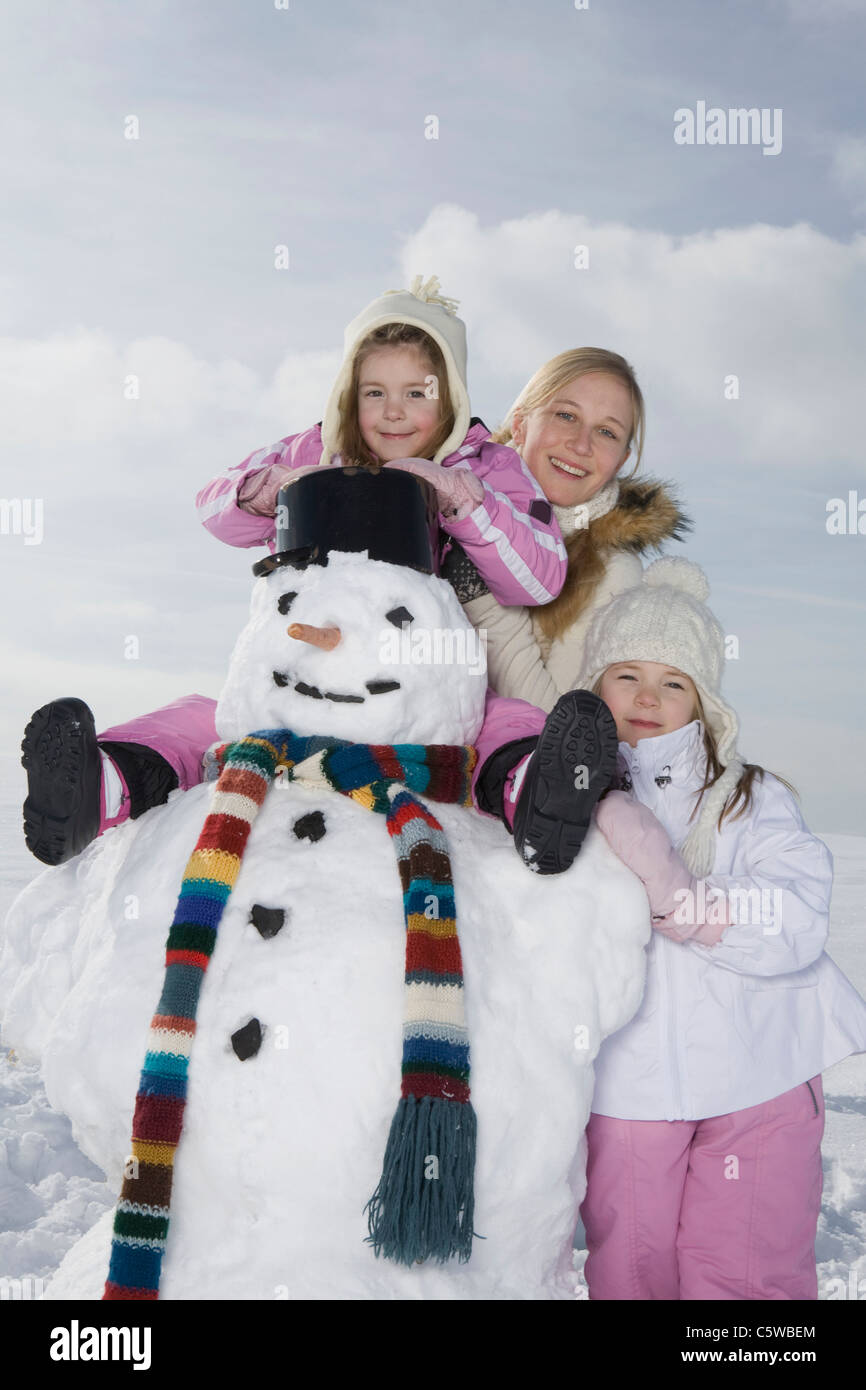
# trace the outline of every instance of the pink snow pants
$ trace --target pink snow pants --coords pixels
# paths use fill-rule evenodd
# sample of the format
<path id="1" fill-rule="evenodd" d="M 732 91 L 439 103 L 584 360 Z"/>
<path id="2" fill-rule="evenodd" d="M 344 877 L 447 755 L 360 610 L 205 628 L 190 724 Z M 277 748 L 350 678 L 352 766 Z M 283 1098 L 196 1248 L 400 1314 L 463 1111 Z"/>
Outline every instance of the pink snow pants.
<path id="1" fill-rule="evenodd" d="M 141 744 L 156 751 L 169 763 L 177 774 L 179 787 L 183 790 L 202 782 L 202 763 L 205 750 L 218 739 L 214 723 L 216 702 L 208 697 L 193 694 L 181 698 L 164 707 L 99 733 L 96 740 Z"/>
<path id="2" fill-rule="evenodd" d="M 821 1139 L 824 1127 L 824 1100 L 819 1076 L 771 1100 L 736 1112 L 697 1121 L 634 1121 L 592 1114 L 587 1130 L 588 1150 L 587 1193 L 581 1208 L 589 1254 L 585 1269 L 591 1300 L 817 1300 L 815 1238 L 822 1191 Z"/>
<path id="3" fill-rule="evenodd" d="M 488 814 L 476 805 L 475 790 L 477 781 L 487 759 L 500 748 L 513 741 L 539 736 L 544 726 L 546 718 L 545 712 L 525 701 L 498 696 L 488 688 L 483 724 L 475 740 L 475 745 L 478 757 L 472 780 L 473 799 L 480 814 Z M 514 811 L 509 799 L 514 773 L 526 754 L 516 754 L 515 763 L 506 782 L 503 805 L 510 829 Z"/>
<path id="4" fill-rule="evenodd" d="M 157 751 L 176 771 L 180 788 L 184 790 L 202 781 L 202 761 L 205 751 L 218 737 L 214 724 L 216 701 L 193 693 L 162 708 L 100 733 L 97 739 L 142 744 Z M 478 760 L 473 778 L 473 793 L 478 775 L 484 763 L 498 748 L 511 741 L 538 735 L 543 727 L 546 716 L 542 711 L 524 701 L 507 699 L 488 690 L 483 726 L 476 739 Z"/>

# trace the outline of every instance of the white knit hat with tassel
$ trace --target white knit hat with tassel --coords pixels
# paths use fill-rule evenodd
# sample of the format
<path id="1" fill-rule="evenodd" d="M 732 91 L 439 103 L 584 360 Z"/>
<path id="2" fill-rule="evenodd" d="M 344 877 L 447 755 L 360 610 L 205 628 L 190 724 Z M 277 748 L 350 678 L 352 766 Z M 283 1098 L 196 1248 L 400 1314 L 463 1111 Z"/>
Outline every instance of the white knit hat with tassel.
<path id="1" fill-rule="evenodd" d="M 688 867 L 699 877 L 711 873 L 715 855 L 715 832 L 719 815 L 742 774 L 744 765 L 737 751 L 738 720 L 736 714 L 718 693 L 724 666 L 724 632 L 705 603 L 710 589 L 704 572 L 694 563 L 680 557 L 663 557 L 646 567 L 641 583 L 617 596 L 595 615 L 584 644 L 582 668 L 575 686 L 589 689 L 610 665 L 627 661 L 649 661 L 673 667 L 691 677 L 700 695 L 705 721 L 715 739 L 719 760 L 725 770 L 715 784 L 704 794 L 696 820 L 679 850 Z"/>
<path id="2" fill-rule="evenodd" d="M 427 333 L 440 346 L 446 365 L 449 390 L 455 417 L 453 429 L 433 458 L 438 463 L 462 444 L 469 429 L 471 410 L 466 382 L 467 354 L 465 324 L 455 315 L 458 301 L 439 294 L 439 280 L 434 276 L 424 282 L 418 274 L 408 290 L 388 291 L 368 305 L 346 328 L 344 338 L 344 359 L 328 400 L 322 422 L 323 451 L 320 463 L 327 466 L 333 454 L 339 451 L 341 397 L 351 386 L 353 361 L 361 341 L 376 328 L 395 322 L 415 326 Z"/>

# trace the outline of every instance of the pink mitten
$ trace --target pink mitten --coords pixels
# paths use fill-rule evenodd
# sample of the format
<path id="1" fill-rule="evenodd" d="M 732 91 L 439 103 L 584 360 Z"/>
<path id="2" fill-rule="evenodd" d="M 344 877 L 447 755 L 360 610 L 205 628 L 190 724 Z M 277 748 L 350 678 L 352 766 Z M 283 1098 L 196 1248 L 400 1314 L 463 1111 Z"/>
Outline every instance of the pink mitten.
<path id="1" fill-rule="evenodd" d="M 275 463 L 265 468 L 249 474 L 244 479 L 238 489 L 238 506 L 243 510 L 254 515 L 265 516 L 274 516 L 276 508 L 277 496 L 281 488 L 308 473 L 317 471 L 319 465 L 310 465 L 300 468 L 292 468 L 282 463 Z"/>
<path id="2" fill-rule="evenodd" d="M 435 488 L 441 514 L 448 520 L 462 520 L 472 512 L 483 499 L 485 490 L 482 482 L 469 468 L 446 467 L 427 459 L 411 458 L 389 461 L 385 466 L 401 469 L 422 478 Z"/>
<path id="3" fill-rule="evenodd" d="M 676 941 L 694 940 L 706 945 L 715 945 L 727 922 L 708 924 L 698 919 L 697 882 L 673 846 L 665 829 L 649 809 L 622 792 L 612 790 L 596 807 L 596 821 L 613 850 L 644 884 L 650 904 L 654 928 Z M 674 920 L 678 911 L 682 921 Z"/>

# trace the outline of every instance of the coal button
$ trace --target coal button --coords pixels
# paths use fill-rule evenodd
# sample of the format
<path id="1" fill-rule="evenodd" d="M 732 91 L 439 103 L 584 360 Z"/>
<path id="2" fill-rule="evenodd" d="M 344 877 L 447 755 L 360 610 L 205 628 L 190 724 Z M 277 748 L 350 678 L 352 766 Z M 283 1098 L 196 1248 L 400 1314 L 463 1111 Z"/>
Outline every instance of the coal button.
<path id="1" fill-rule="evenodd" d="M 285 919 L 285 911 L 280 908 L 268 908 L 258 904 L 254 904 L 250 913 L 250 920 L 264 939 L 271 939 L 282 929 Z"/>
<path id="2" fill-rule="evenodd" d="M 231 1035 L 232 1047 L 239 1060 L 244 1061 L 256 1055 L 260 1048 L 263 1034 L 261 1024 L 257 1018 L 252 1018 L 248 1023 Z"/>
<path id="3" fill-rule="evenodd" d="M 322 811 L 314 811 L 303 816 L 293 825 L 293 832 L 298 839 L 307 839 L 314 843 L 319 840 L 325 835 L 325 819 Z"/>

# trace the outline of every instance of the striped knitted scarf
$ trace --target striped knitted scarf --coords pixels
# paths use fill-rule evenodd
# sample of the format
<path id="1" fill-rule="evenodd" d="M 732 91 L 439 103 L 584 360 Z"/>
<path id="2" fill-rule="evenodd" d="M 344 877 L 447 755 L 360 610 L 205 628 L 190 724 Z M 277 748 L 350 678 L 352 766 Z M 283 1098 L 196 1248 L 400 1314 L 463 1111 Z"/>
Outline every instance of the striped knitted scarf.
<path id="1" fill-rule="evenodd" d="M 468 1261 L 472 1245 L 475 1117 L 469 1098 L 469 1051 L 463 1004 L 463 979 L 450 864 L 444 830 L 413 792 L 422 792 L 434 800 L 469 805 L 475 750 L 467 746 L 365 745 L 321 737 L 299 737 L 287 730 L 265 730 L 218 749 L 221 770 L 208 817 L 187 865 L 167 942 L 164 984 L 153 1020 L 134 1110 L 132 1148 L 116 1212 L 105 1299 L 157 1299 L 168 1230 L 174 1157 L 183 1126 L 188 1070 L 200 991 L 227 900 L 236 881 L 253 822 L 279 767 L 292 780 L 333 789 L 384 815 L 398 860 L 407 933 L 402 1094 L 389 1133 L 380 1183 L 367 1205 L 369 1240 L 375 1252 L 408 1266 L 425 1259 Z"/>

